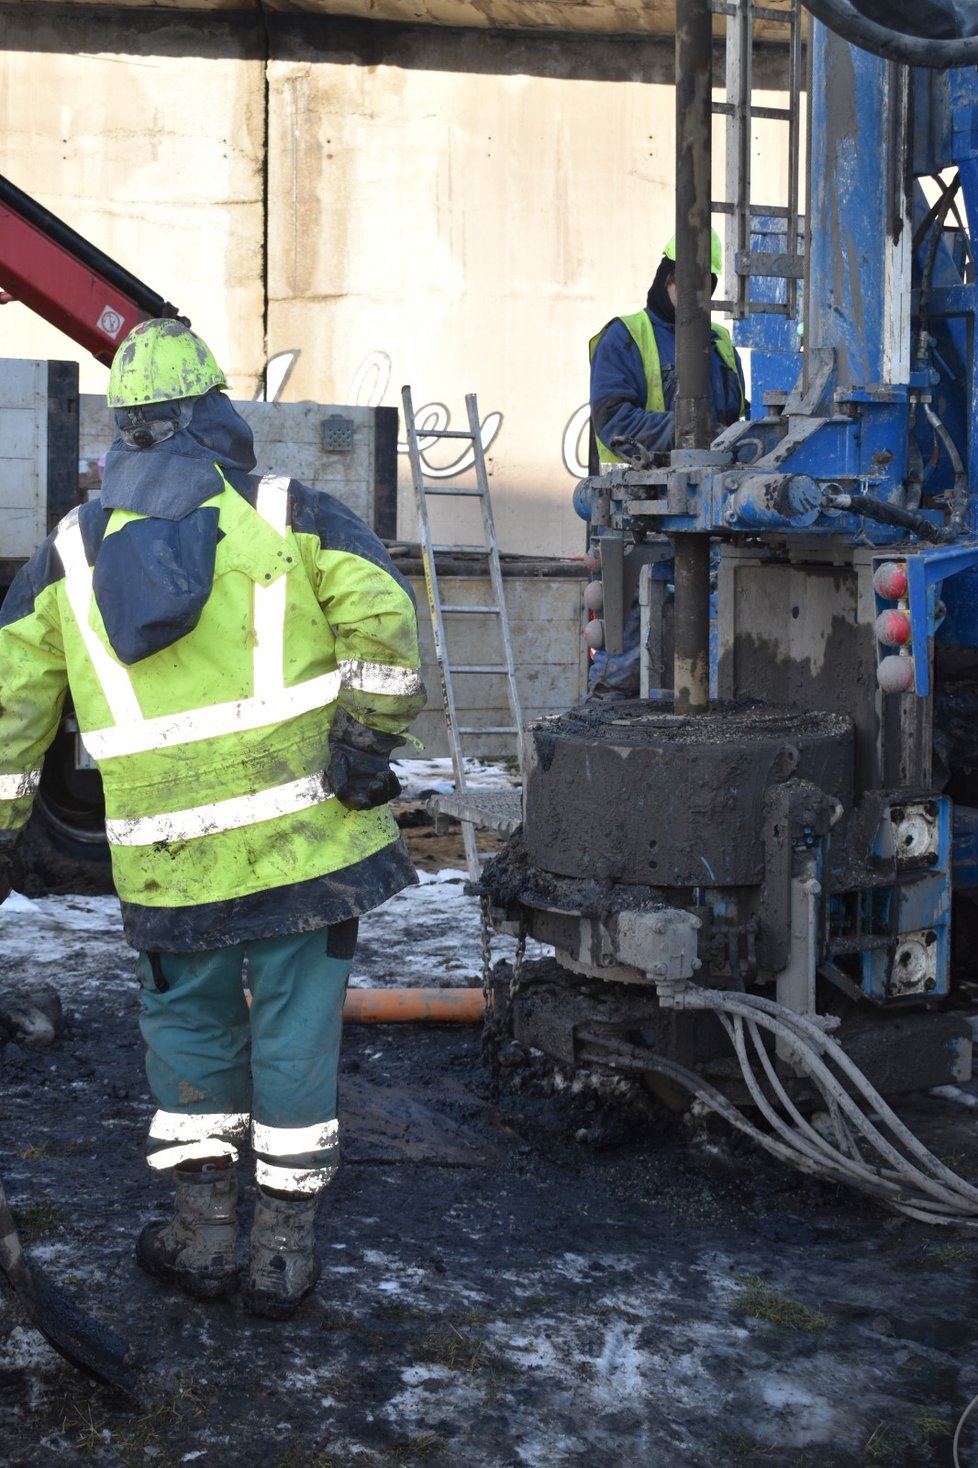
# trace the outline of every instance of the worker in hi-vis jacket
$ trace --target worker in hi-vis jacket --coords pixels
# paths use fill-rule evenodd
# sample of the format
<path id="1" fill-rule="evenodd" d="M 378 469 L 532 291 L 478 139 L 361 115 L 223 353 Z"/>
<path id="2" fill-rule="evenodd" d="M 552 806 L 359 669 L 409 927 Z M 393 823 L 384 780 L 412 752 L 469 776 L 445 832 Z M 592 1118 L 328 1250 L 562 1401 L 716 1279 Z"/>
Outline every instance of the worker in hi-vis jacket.
<path id="1" fill-rule="evenodd" d="M 676 237 L 667 242 L 642 309 L 610 320 L 589 342 L 591 428 L 590 473 L 602 473 L 637 449 L 649 455 L 666 454 L 675 447 L 676 343 Z M 710 384 L 712 423 L 717 431 L 747 414 L 743 368 L 727 328 L 715 321 L 711 323 Z M 639 658 L 640 614 L 637 601 L 626 611 L 625 650 L 617 655 L 599 649 L 590 656 L 589 687 L 592 693 L 636 696 L 640 687 Z M 715 291 L 723 267 L 722 246 L 716 231 L 711 229 L 711 289 Z M 575 497 L 575 508 L 586 516 L 590 511 Z"/>
<path id="2" fill-rule="evenodd" d="M 16 577 L 0 610 L 0 899 L 8 894 L 10 852 L 30 813 L 43 762 L 69 694 L 84 745 L 101 772 L 113 872 L 127 939 L 136 949 L 148 1078 L 156 1107 L 148 1135 L 147 1162 L 175 1179 L 174 1216 L 143 1228 L 135 1252 L 143 1268 L 199 1298 L 223 1296 L 236 1288 L 237 1163 L 248 1133 L 255 1160 L 256 1203 L 242 1297 L 251 1313 L 286 1319 L 319 1278 L 313 1235 L 317 1202 L 338 1167 L 336 1098 L 342 1007 L 361 914 L 417 879 L 387 804 L 401 789 L 388 760 L 424 703 L 413 595 L 370 528 L 336 499 L 282 476 L 256 477 L 252 433 L 222 391 L 228 384 L 208 347 L 180 321 L 152 320 L 134 328 L 113 359 L 108 395 L 118 429 L 107 456 L 101 496 L 71 511 Z"/>
<path id="3" fill-rule="evenodd" d="M 674 405 L 676 386 L 676 258 L 675 236 L 666 245 L 648 293 L 645 308 L 611 320 L 589 341 L 591 419 L 600 464 L 621 462 L 623 456 L 616 452 L 616 440 L 639 445 L 650 453 L 667 452 L 675 446 Z M 712 321 L 711 380 L 711 405 L 715 429 L 731 424 L 746 414 L 743 368 L 726 327 Z M 723 263 L 721 243 L 715 230 L 711 230 L 712 287 L 715 291 Z"/>

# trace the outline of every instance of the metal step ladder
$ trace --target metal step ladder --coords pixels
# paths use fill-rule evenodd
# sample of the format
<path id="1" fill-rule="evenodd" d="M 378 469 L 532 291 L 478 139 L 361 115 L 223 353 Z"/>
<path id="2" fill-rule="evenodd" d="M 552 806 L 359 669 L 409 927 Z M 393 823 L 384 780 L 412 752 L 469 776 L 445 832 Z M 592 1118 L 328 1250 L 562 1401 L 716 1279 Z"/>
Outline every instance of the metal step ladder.
<path id="1" fill-rule="evenodd" d="M 771 0 L 766 4 L 748 0 L 712 0 L 711 12 L 726 16 L 726 100 L 713 103 L 712 111 L 726 118 L 726 201 L 712 201 L 711 211 L 727 215 L 727 258 L 734 262 L 733 297 L 714 301 L 713 307 L 739 320 L 761 314 L 795 318 L 798 308 L 798 287 L 804 276 L 804 257 L 801 246 L 803 221 L 799 214 L 803 36 L 800 0 Z M 753 125 L 755 118 L 780 123 L 786 128 L 786 198 L 780 203 L 760 203 L 752 197 L 751 162 L 755 144 Z M 781 32 L 786 66 L 783 88 L 787 99 L 786 107 L 757 106 L 753 100 L 753 71 L 756 21 L 766 23 L 768 36 Z M 780 236 L 781 249 L 751 249 L 752 234 L 760 232 L 767 239 Z M 759 289 L 751 290 L 751 281 L 758 281 Z"/>
<path id="2" fill-rule="evenodd" d="M 464 440 L 471 444 L 476 482 L 474 488 L 427 483 L 409 385 L 402 388 L 405 427 L 417 507 L 425 580 L 455 783 L 455 796 L 437 798 L 437 810 L 460 819 L 469 874 L 476 881 L 481 869 L 475 834 L 476 825 L 503 831 L 513 830 L 519 822 L 519 795 L 515 792 L 480 792 L 469 789 L 463 740 L 468 736 L 491 734 L 512 736 L 521 777 L 523 772 L 523 739 L 522 720 L 482 438 L 476 393 L 465 395 L 469 431 L 423 429 L 419 438 Z M 457 713 L 454 679 L 457 674 L 503 679 L 511 718 L 510 724 L 478 727 L 460 725 Z M 435 560 L 440 553 L 484 557 L 489 574 L 492 600 L 484 604 L 443 601 Z M 432 533 L 428 503 L 431 496 L 478 499 L 484 538 L 480 544 L 435 544 Z M 445 621 L 480 618 L 485 624 L 484 646 L 492 649 L 484 663 L 452 663 Z"/>

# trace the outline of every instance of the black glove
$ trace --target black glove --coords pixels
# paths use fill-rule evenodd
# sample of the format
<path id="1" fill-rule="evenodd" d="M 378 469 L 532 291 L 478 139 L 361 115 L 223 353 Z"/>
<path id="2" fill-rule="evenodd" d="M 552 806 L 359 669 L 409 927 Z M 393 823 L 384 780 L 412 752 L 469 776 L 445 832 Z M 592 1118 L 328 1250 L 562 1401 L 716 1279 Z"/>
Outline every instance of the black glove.
<path id="1" fill-rule="evenodd" d="M 385 734 L 361 724 L 341 709 L 335 719 L 330 735 L 330 759 L 326 772 L 327 782 L 338 800 L 350 810 L 366 811 L 386 804 L 400 793 L 401 785 L 389 764 L 391 752 L 403 742 L 400 736 Z"/>
<path id="2" fill-rule="evenodd" d="M 0 856 L 0 904 L 2 904 L 10 894 L 12 887 L 10 875 L 10 865 L 9 858 Z"/>

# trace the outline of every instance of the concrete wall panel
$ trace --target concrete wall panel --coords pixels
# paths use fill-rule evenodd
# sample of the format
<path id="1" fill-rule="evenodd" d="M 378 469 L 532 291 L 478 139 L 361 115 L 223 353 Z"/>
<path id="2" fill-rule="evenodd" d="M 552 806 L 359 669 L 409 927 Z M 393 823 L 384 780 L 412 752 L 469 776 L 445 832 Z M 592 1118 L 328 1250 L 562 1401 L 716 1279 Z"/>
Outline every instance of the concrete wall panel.
<path id="1" fill-rule="evenodd" d="M 579 431 L 588 387 L 587 341 L 612 314 L 641 305 L 662 245 L 671 233 L 673 92 L 664 81 L 651 82 L 648 58 L 614 81 L 568 75 L 568 41 L 533 48 L 537 75 L 515 69 L 513 51 L 500 41 L 430 32 L 404 50 L 375 48 L 369 65 L 352 65 L 345 54 L 322 58 L 295 36 L 295 58 L 270 65 L 270 207 L 269 350 L 301 348 L 289 394 L 398 403 L 405 382 L 430 426 L 465 428 L 465 393 L 475 391 L 493 434 L 487 450 L 497 527 L 504 550 L 569 555 L 582 550 L 585 531 L 568 504 L 584 443 Z M 460 453 L 459 444 L 442 444 L 425 454 L 433 476 L 441 478 Z M 401 535 L 414 538 L 413 509 L 406 493 Z M 484 53 L 495 46 L 496 70 Z"/>
<path id="2" fill-rule="evenodd" d="M 194 19 L 74 13 L 24 7 L 24 13 L 0 13 L 0 172 L 174 304 L 209 341 L 234 385 L 246 383 L 249 397 L 263 356 L 264 69 L 255 33 L 212 16 Z M 16 303 L 0 312 L 0 353 L 13 356 L 79 359 L 84 391 L 104 391 L 108 373 L 61 333 Z"/>
<path id="3" fill-rule="evenodd" d="M 295 354 L 282 394 L 288 400 L 399 406 L 401 384 L 410 383 L 421 420 L 430 427 L 465 428 L 465 393 L 478 393 L 500 543 L 505 552 L 566 556 L 582 552 L 586 533 L 569 502 L 586 453 L 587 341 L 612 315 L 641 306 L 662 245 L 673 230 L 673 47 L 668 41 L 503 33 L 297 16 L 200 14 L 0 5 L 0 170 L 179 307 L 210 342 L 239 399 L 258 395 L 267 357 Z M 15 304 L 0 311 L 0 355 L 81 359 L 65 336 Z M 417 532 L 402 429 L 398 535 L 413 540 Z M 458 443 L 426 449 L 427 473 L 451 484 Z M 88 357 L 81 361 L 82 391 L 104 391 L 106 371 Z M 722 124 L 716 123 L 715 198 L 723 194 Z"/>
<path id="4" fill-rule="evenodd" d="M 504 589 L 519 697 L 524 721 L 562 712 L 577 705 L 586 693 L 587 664 L 581 632 L 586 618 L 583 606 L 584 577 L 569 565 L 565 576 L 504 576 Z M 423 577 L 410 576 L 418 603 L 422 666 L 428 696 L 426 706 L 411 730 L 426 744 L 426 753 L 433 757 L 450 754 L 442 694 Z M 510 717 L 505 682 L 493 676 L 457 674 L 452 679 L 459 725 L 475 729 L 509 725 Z M 445 627 L 450 666 L 496 658 L 497 639 L 476 625 L 482 618 L 456 618 L 452 633 Z M 487 603 L 493 599 L 487 578 L 438 575 L 443 602 Z M 475 758 L 499 758 L 515 754 L 514 737 L 482 733 L 464 736 L 462 752 Z"/>

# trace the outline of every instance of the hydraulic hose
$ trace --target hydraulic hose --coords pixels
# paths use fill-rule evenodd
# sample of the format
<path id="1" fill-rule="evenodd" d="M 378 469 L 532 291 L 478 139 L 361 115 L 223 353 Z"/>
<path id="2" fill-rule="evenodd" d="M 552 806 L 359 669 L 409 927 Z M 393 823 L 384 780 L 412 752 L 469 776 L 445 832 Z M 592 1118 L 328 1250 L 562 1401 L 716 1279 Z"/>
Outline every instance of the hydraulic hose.
<path id="1" fill-rule="evenodd" d="M 975 0 L 958 0 L 950 25 L 951 13 L 948 4 L 935 5 L 932 0 L 914 0 L 915 24 L 928 27 L 931 37 L 940 27 L 938 16 L 945 21 L 944 29 L 959 32 L 941 39 L 895 30 L 891 24 L 883 25 L 872 19 L 847 0 L 801 0 L 813 17 L 848 42 L 881 57 L 913 66 L 944 68 L 978 64 L 978 36 L 972 33 L 978 28 Z M 960 18 L 963 9 L 971 12 L 963 23 Z"/>
<path id="2" fill-rule="evenodd" d="M 958 536 L 964 527 L 968 509 L 968 479 L 964 465 L 956 446 L 942 421 L 929 403 L 923 403 L 924 409 L 928 421 L 943 444 L 950 458 L 954 472 L 954 482 L 950 498 L 951 516 L 947 527 L 949 539 Z"/>
<path id="3" fill-rule="evenodd" d="M 905 509 L 868 495 L 845 493 L 825 496 L 823 503 L 825 507 L 850 511 L 881 523 L 905 529 L 917 535 L 922 539 L 935 544 L 945 544 L 955 539 L 955 532 L 948 527 L 935 525 L 921 514 Z"/>
<path id="4" fill-rule="evenodd" d="M 711 991 L 684 984 L 672 992 L 658 991 L 665 1008 L 712 1012 L 729 1036 L 752 1104 L 765 1129 L 701 1075 L 648 1048 L 582 1029 L 575 1034 L 578 1062 L 641 1072 L 658 1072 L 690 1092 L 774 1156 L 809 1174 L 853 1186 L 902 1214 L 922 1222 L 978 1227 L 978 1187 L 953 1172 L 912 1133 L 841 1047 L 813 1016 L 798 1013 L 762 996 L 732 991 Z M 828 1130 L 817 1128 L 796 1105 L 788 1086 L 799 1077 L 816 1093 L 826 1114 Z M 777 1069 L 770 1041 L 783 1048 L 789 1066 L 788 1085 Z"/>

